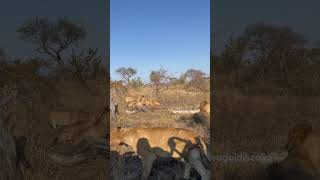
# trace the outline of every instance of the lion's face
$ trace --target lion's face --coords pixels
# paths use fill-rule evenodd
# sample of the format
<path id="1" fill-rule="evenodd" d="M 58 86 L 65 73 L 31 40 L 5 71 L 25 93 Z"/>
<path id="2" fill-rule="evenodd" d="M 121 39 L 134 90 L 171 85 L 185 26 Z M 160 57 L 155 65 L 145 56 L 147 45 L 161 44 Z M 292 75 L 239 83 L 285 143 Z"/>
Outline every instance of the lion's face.
<path id="1" fill-rule="evenodd" d="M 110 135 L 110 146 L 117 146 L 122 145 L 120 144 L 124 141 L 125 133 L 126 129 L 119 127 L 118 128 L 111 130 Z"/>

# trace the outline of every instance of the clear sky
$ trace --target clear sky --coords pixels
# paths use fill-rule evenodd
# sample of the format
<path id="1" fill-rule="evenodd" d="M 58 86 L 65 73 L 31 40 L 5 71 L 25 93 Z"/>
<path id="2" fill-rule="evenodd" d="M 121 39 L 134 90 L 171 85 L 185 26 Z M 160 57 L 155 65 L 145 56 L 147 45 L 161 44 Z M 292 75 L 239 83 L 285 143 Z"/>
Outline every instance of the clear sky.
<path id="1" fill-rule="evenodd" d="M 320 40 L 320 25 L 318 22 L 320 15 L 320 0 L 310 0 L 306 1 L 298 0 L 266 0 L 262 1 L 256 0 L 213 0 L 213 25 L 214 35 L 213 39 L 214 47 L 218 52 L 222 50 L 224 43 L 232 34 L 236 35 L 242 32 L 247 25 L 258 22 L 262 22 L 279 25 L 285 25 L 291 27 L 296 31 L 304 35 L 310 41 Z"/>
<path id="2" fill-rule="evenodd" d="M 106 48 L 107 18 L 107 6 L 105 0 L 91 0 L 93 1 L 85 0 L 27 0 L 23 1 L 19 0 L 7 0 L 1 1 L 0 20 L 1 24 L 0 39 L 1 37 L 0 48 L 3 48 L 11 57 L 34 56 L 33 47 L 26 43 L 18 39 L 16 31 L 18 27 L 27 20 L 36 16 L 47 17 L 51 20 L 55 20 L 56 18 L 65 16 L 74 22 L 82 24 L 87 27 L 88 34 L 87 39 L 83 42 L 83 46 L 87 47 L 98 48 L 103 57 L 106 57 Z"/>
<path id="3" fill-rule="evenodd" d="M 115 72 L 116 69 L 123 66 L 136 68 L 140 77 L 147 81 L 151 70 L 157 70 L 162 66 L 168 70 L 170 74 L 177 75 L 190 68 L 200 69 L 208 74 L 210 73 L 210 0 L 111 0 L 110 5 L 110 62 L 111 79 L 119 79 L 119 77 Z"/>

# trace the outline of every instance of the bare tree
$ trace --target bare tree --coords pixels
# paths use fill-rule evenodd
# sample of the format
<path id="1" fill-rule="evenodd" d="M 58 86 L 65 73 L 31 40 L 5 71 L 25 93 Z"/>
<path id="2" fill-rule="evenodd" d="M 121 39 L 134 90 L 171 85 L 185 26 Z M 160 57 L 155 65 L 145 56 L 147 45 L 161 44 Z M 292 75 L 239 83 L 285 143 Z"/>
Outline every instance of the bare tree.
<path id="1" fill-rule="evenodd" d="M 116 71 L 127 84 L 129 84 L 132 77 L 137 74 L 137 70 L 130 67 L 126 68 L 127 67 L 121 67 L 116 70 Z"/>
<path id="2" fill-rule="evenodd" d="M 222 56 L 223 61 L 222 62 L 222 68 L 228 72 L 239 69 L 243 63 L 244 56 L 246 52 L 247 48 L 247 41 L 244 40 L 246 39 L 240 38 L 235 38 L 231 37 L 226 43 L 225 48 L 221 56 Z"/>
<path id="3" fill-rule="evenodd" d="M 188 69 L 184 74 L 187 84 L 188 87 L 193 87 L 199 89 L 204 90 L 206 86 L 206 75 L 203 71 L 194 69 Z"/>
<path id="4" fill-rule="evenodd" d="M 169 76 L 167 74 L 167 70 L 165 70 L 162 66 L 159 70 L 155 71 L 151 71 L 151 72 L 149 76 L 150 81 L 154 88 L 154 91 L 156 95 L 159 95 L 161 89 L 162 89 L 169 79 Z"/>
<path id="5" fill-rule="evenodd" d="M 80 53 L 73 53 L 70 60 L 71 70 L 77 77 L 80 81 L 84 82 L 88 79 L 89 75 L 94 75 L 95 73 L 99 73 L 99 67 L 101 67 L 101 56 L 98 55 L 98 49 L 94 49 L 90 48 L 87 50 L 81 50 Z"/>
<path id="6" fill-rule="evenodd" d="M 260 64 L 262 65 L 262 70 L 261 70 L 263 77 L 270 77 L 268 73 L 272 70 L 273 72 L 280 73 L 281 80 L 286 84 L 288 83 L 288 72 L 289 64 L 293 65 L 295 60 L 300 60 L 295 57 L 297 50 L 303 47 L 306 41 L 302 35 L 294 31 L 290 28 L 285 26 L 276 26 L 268 24 L 261 23 L 257 23 L 248 26 L 245 31 L 243 38 L 246 39 L 248 46 L 253 58 Z"/>
<path id="7" fill-rule="evenodd" d="M 36 52 L 50 56 L 58 65 L 63 66 L 63 60 L 62 53 L 71 47 L 77 44 L 78 42 L 86 37 L 86 31 L 84 27 L 76 24 L 72 22 L 68 19 L 64 17 L 63 18 L 59 18 L 54 22 L 49 21 L 48 18 L 42 18 L 36 17 L 27 21 L 21 26 L 17 30 L 19 38 L 27 42 L 34 44 L 37 47 L 35 48 Z"/>
<path id="8" fill-rule="evenodd" d="M 301 34 L 297 33 L 290 28 L 285 26 L 278 26 L 267 24 L 261 23 L 252 24 L 247 26 L 244 33 L 243 38 L 246 39 L 249 48 L 257 60 L 261 60 L 266 59 L 271 56 L 276 52 L 283 51 L 283 50 L 295 47 L 299 47 L 303 46 L 306 42 L 304 38 Z"/>
<path id="9" fill-rule="evenodd" d="M 130 80 L 130 86 L 136 88 L 143 86 L 144 84 L 141 78 L 142 77 L 136 77 Z"/>

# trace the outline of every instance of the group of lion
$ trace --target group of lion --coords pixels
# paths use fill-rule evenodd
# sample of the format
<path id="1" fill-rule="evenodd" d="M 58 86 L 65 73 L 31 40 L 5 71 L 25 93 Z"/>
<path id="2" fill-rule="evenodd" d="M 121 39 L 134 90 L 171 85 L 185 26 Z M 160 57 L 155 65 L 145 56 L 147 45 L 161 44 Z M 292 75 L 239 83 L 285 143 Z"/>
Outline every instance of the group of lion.
<path id="1" fill-rule="evenodd" d="M 176 158 L 184 161 L 186 166 L 184 175 L 186 179 L 189 177 L 191 168 L 193 168 L 201 175 L 203 180 L 209 180 L 209 161 L 207 157 L 208 153 L 207 146 L 204 142 L 202 137 L 189 130 L 176 128 L 123 128 L 111 129 L 110 134 L 108 134 L 106 126 L 106 117 L 102 118 L 102 114 L 106 114 L 108 110 L 111 114 L 112 108 L 110 107 L 103 111 L 100 116 L 96 116 L 92 113 L 80 111 L 66 111 L 52 110 L 50 113 L 50 123 L 52 127 L 56 129 L 57 133 L 52 137 L 52 145 L 59 144 L 68 144 L 74 147 L 78 147 L 84 149 L 95 147 L 106 150 L 108 143 L 106 137 L 109 135 L 111 148 L 117 150 L 120 146 L 127 145 L 132 147 L 137 155 L 142 159 L 143 165 L 143 178 L 147 178 L 150 172 L 153 162 L 157 157 Z M 86 159 L 82 153 L 71 156 L 67 156 L 51 151 L 50 158 L 54 161 L 63 165 L 70 165 L 81 162 Z M 141 97 L 136 99 L 129 101 L 129 106 L 133 106 L 134 103 L 140 106 L 161 105 L 158 102 L 145 97 Z M 205 102 L 200 105 L 200 111 L 206 115 L 210 115 L 210 106 Z M 75 121 L 75 119 L 83 119 L 80 121 Z"/>
<path id="2" fill-rule="evenodd" d="M 159 157 L 169 157 L 181 160 L 185 163 L 184 178 L 190 178 L 190 169 L 193 168 L 199 173 L 204 180 L 210 179 L 213 175 L 210 170 L 212 163 L 210 163 L 210 155 L 207 146 L 204 142 L 202 137 L 189 130 L 178 128 L 167 128 L 163 127 L 151 128 L 118 128 L 112 129 L 108 133 L 106 127 L 106 121 L 101 116 L 92 121 L 86 121 L 64 126 L 59 128 L 60 132 L 54 139 L 54 143 L 69 143 L 75 146 L 82 144 L 87 144 L 87 146 L 94 147 L 107 148 L 108 142 L 112 150 L 117 151 L 122 146 L 128 146 L 132 147 L 134 153 L 140 157 L 143 163 L 143 171 L 142 178 L 146 179 L 149 175 L 154 160 Z M 268 179 L 281 180 L 301 179 L 311 180 L 320 179 L 320 132 L 316 130 L 309 125 L 305 124 L 301 124 L 294 127 L 289 133 L 286 148 L 288 155 L 285 159 L 278 163 L 274 163 L 267 168 L 267 175 Z M 78 162 L 81 156 L 59 158 L 56 154 L 51 156 L 55 161 L 63 163 Z M 200 112 L 205 116 L 210 117 L 210 104 L 206 102 L 200 103 Z M 107 136 L 110 136 L 110 142 L 107 141 Z"/>
<path id="3" fill-rule="evenodd" d="M 203 138 L 188 129 L 176 128 L 154 127 L 156 128 L 122 128 L 112 129 L 110 135 L 110 145 L 113 150 L 121 149 L 121 146 L 128 146 L 132 147 L 134 153 L 141 158 L 143 165 L 142 179 L 146 179 L 148 177 L 154 161 L 157 157 L 174 158 L 182 160 L 185 164 L 185 170 L 183 175 L 186 179 L 190 178 L 190 172 L 192 168 L 196 170 L 203 180 L 210 180 L 210 163 L 209 163 L 207 146 L 204 142 Z M 159 108 L 160 104 L 158 101 L 144 96 L 139 96 L 137 97 L 126 97 L 125 100 L 127 104 L 126 108 L 134 109 L 137 112 Z M 202 101 L 200 104 L 198 113 L 200 118 L 207 118 L 203 121 L 209 121 L 210 117 L 210 104 L 206 101 Z"/>
<path id="4" fill-rule="evenodd" d="M 139 128 L 123 129 L 119 128 L 111 131 L 111 146 L 119 146 L 122 144 L 131 146 L 134 150 L 142 159 L 144 165 L 143 168 L 143 177 L 147 177 L 150 171 L 152 164 L 156 157 L 172 157 L 180 159 L 187 159 L 184 178 L 188 178 L 190 167 L 195 168 L 202 178 L 203 179 L 209 179 L 208 157 L 209 153 L 202 139 L 191 131 L 177 128 Z M 310 124 L 298 124 L 288 133 L 288 141 L 286 145 L 287 157 L 280 162 L 272 164 L 266 169 L 267 179 L 272 180 L 320 180 L 320 131 L 314 130 Z M 197 147 L 193 149 L 187 147 Z"/>
<path id="5" fill-rule="evenodd" d="M 160 102 L 142 95 L 143 96 L 134 97 L 128 96 L 130 97 L 125 97 L 126 107 L 127 109 L 131 109 L 126 111 L 127 113 L 132 114 L 139 112 L 146 112 L 147 110 L 151 110 L 160 109 L 159 106 L 161 105 Z M 190 113 L 190 111 L 193 115 L 191 118 L 194 123 L 199 124 L 203 124 L 209 127 L 210 125 L 210 103 L 205 100 L 204 100 L 200 102 L 199 109 L 195 110 L 185 110 L 179 111 L 175 110 L 171 110 L 172 113 Z"/>

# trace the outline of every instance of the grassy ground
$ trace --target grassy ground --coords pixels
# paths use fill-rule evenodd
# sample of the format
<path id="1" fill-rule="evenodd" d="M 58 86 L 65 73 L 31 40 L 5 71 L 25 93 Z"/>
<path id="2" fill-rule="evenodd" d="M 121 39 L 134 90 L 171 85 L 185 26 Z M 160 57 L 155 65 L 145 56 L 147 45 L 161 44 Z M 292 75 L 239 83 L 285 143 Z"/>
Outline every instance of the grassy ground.
<path id="1" fill-rule="evenodd" d="M 319 98 L 315 98 L 299 97 L 292 95 L 275 96 L 262 94 L 244 94 L 232 89 L 218 89 L 216 91 L 217 100 L 215 109 L 215 117 L 212 129 L 214 135 L 212 141 L 215 155 L 226 154 L 232 155 L 232 154 L 273 153 L 275 159 L 276 152 L 281 152 L 285 151 L 284 147 L 286 143 L 288 131 L 297 123 L 310 123 L 316 128 L 320 127 L 320 122 L 318 119 L 320 112 Z M 215 173 L 218 179 L 224 180 L 243 179 L 247 180 L 251 179 L 257 180 L 265 178 L 265 168 L 269 163 L 262 161 L 246 161 L 241 162 L 237 161 L 218 161 L 214 163 Z"/>
<path id="2" fill-rule="evenodd" d="M 43 179 L 54 180 L 58 179 L 65 180 L 77 180 L 81 179 L 85 180 L 90 179 L 107 179 L 106 168 L 107 170 L 106 156 L 92 156 L 86 161 L 78 165 L 71 167 L 66 167 L 55 163 L 50 160 L 48 156 L 49 148 L 52 148 L 49 144 L 52 140 L 52 136 L 57 131 L 50 127 L 48 122 L 49 112 L 53 107 L 54 105 L 68 109 L 73 109 L 77 110 L 84 109 L 96 113 L 103 108 L 106 95 L 102 92 L 106 92 L 100 84 L 99 82 L 94 82 L 92 86 L 95 91 L 95 95 L 90 95 L 80 84 L 69 82 L 63 82 L 58 85 L 59 93 L 58 98 L 50 100 L 50 103 L 46 102 L 43 102 L 39 95 L 36 94 L 27 101 L 18 100 L 16 108 L 16 116 L 11 123 L 13 124 L 14 134 L 17 136 L 23 135 L 28 138 L 28 142 L 26 145 L 26 159 L 30 162 L 31 166 L 29 169 L 24 169 L 24 178 L 28 180 L 45 180 Z"/>
<path id="3" fill-rule="evenodd" d="M 210 138 L 214 148 L 212 152 L 216 155 L 227 154 L 253 154 L 282 152 L 287 139 L 287 133 L 296 123 L 309 122 L 316 128 L 320 127 L 320 122 L 318 118 L 320 114 L 319 98 L 311 98 L 288 95 L 277 96 L 257 93 L 253 94 L 246 94 L 231 88 L 224 88 L 220 86 L 215 93 L 217 97 L 214 108 L 214 118 L 211 130 L 214 134 Z M 32 168 L 24 170 L 24 177 L 31 180 L 54 179 L 93 179 L 107 179 L 106 169 L 107 169 L 106 156 L 92 156 L 88 161 L 73 167 L 64 167 L 51 162 L 48 157 L 49 143 L 55 131 L 48 125 L 48 112 L 52 107 L 41 99 L 39 95 L 35 94 L 28 99 L 20 99 L 16 105 L 17 114 L 11 123 L 16 136 L 25 135 L 29 140 L 26 147 L 26 157 L 30 162 Z M 204 127 L 188 127 L 180 114 L 172 114 L 164 109 L 196 109 L 202 100 L 209 100 L 210 92 L 192 91 L 186 90 L 182 87 L 176 86 L 162 91 L 159 98 L 162 110 L 130 115 L 124 112 L 125 102 L 120 100 L 120 115 L 117 121 L 111 121 L 111 129 L 117 126 L 130 127 L 181 127 L 193 130 L 206 137 L 206 141 L 209 142 L 209 133 Z M 60 96 L 51 101 L 58 100 L 58 105 L 71 109 L 86 109 L 97 113 L 102 107 L 106 96 L 103 83 L 93 83 L 96 95 L 89 95 L 84 88 L 77 84 L 71 83 L 63 83 L 59 84 Z M 214 161 L 214 175 L 217 179 L 226 180 L 237 179 L 241 180 L 254 179 L 263 179 L 266 166 L 271 163 L 260 161 L 243 162 L 233 161 Z M 139 179 L 142 164 L 136 156 L 123 158 L 117 154 L 111 154 L 110 161 L 113 179 Z M 159 160 L 152 171 L 152 176 L 155 180 L 160 176 L 167 178 L 177 178 L 181 176 L 182 164 L 176 161 Z M 142 95 L 152 97 L 152 89 L 148 87 L 130 88 L 127 95 L 133 96 Z"/>
<path id="4" fill-rule="evenodd" d="M 59 179 L 63 180 L 84 179 L 107 179 L 108 175 L 107 172 L 109 162 L 112 174 L 114 179 L 140 179 L 142 165 L 140 159 L 135 156 L 130 156 L 125 158 L 116 154 L 111 154 L 110 161 L 108 162 L 106 155 L 94 155 L 82 163 L 72 167 L 59 165 L 51 161 L 48 155 L 51 147 L 52 138 L 57 132 L 55 129 L 51 128 L 48 122 L 49 118 L 49 111 L 55 107 L 70 109 L 91 111 L 98 115 L 103 108 L 106 97 L 105 82 L 91 82 L 90 86 L 94 93 L 88 93 L 84 87 L 77 83 L 73 82 L 62 82 L 57 84 L 58 90 L 58 96 L 50 98 L 48 94 L 33 94 L 26 98 L 18 98 L 16 105 L 16 111 L 17 113 L 11 122 L 15 136 L 25 136 L 29 139 L 26 145 L 26 159 L 30 162 L 31 168 L 23 170 L 24 178 L 28 180 Z M 123 99 L 120 103 L 120 115 L 117 121 L 111 121 L 111 129 L 117 126 L 130 127 L 180 127 L 190 129 L 205 137 L 206 141 L 209 142 L 209 131 L 203 127 L 188 127 L 185 119 L 181 119 L 181 115 L 173 114 L 163 109 L 197 109 L 201 101 L 205 99 L 209 101 L 209 92 L 191 91 L 186 90 L 182 87 L 176 86 L 162 91 L 160 97 L 156 100 L 160 101 L 162 110 L 144 113 L 142 112 L 132 115 L 126 114 L 124 110 L 125 105 Z M 151 174 L 151 179 L 159 179 L 160 176 L 163 179 L 178 179 L 182 177 L 183 163 L 174 160 L 160 159 L 156 162 Z M 139 95 L 145 95 L 152 98 L 152 89 L 148 87 L 142 87 L 140 88 L 129 88 L 128 95 L 134 96 Z"/>
<path id="5" fill-rule="evenodd" d="M 209 92 L 193 91 L 189 91 L 180 86 L 173 86 L 162 91 L 157 99 L 161 104 L 160 110 L 156 110 L 152 112 L 141 112 L 130 115 L 124 112 L 125 105 L 124 101 L 120 101 L 119 108 L 120 114 L 117 120 L 111 121 L 111 128 L 114 128 L 118 126 L 125 127 L 176 127 L 190 129 L 194 131 L 198 134 L 204 136 L 208 144 L 209 141 L 209 130 L 201 126 L 197 126 L 189 127 L 184 119 L 183 121 L 180 114 L 173 114 L 166 109 L 190 110 L 199 108 L 200 101 L 205 100 L 209 101 L 210 96 Z M 114 179 L 139 179 L 142 172 L 142 165 L 138 158 L 133 156 L 119 156 L 116 152 L 111 155 L 110 163 L 114 166 L 111 173 Z M 161 159 L 155 162 L 151 174 L 151 179 L 181 179 L 183 171 L 183 164 L 175 160 Z M 152 89 L 149 87 L 143 87 L 139 88 L 130 88 L 127 95 L 132 96 L 144 95 L 152 98 Z"/>

